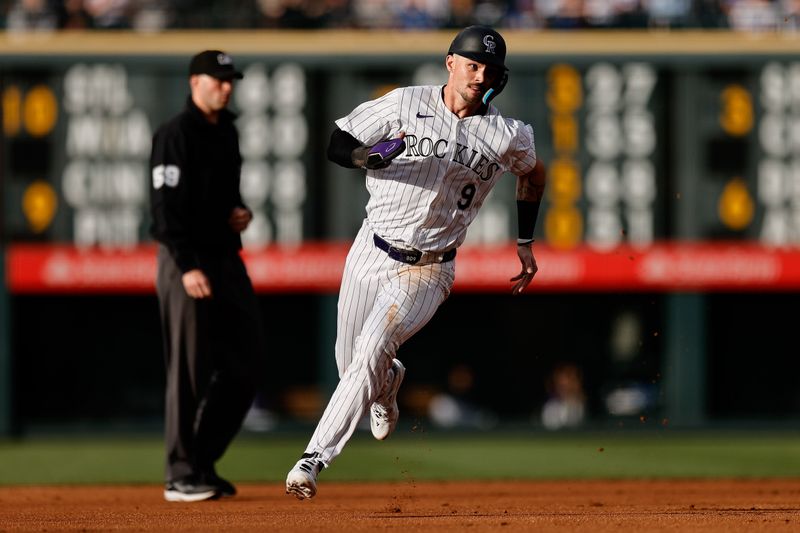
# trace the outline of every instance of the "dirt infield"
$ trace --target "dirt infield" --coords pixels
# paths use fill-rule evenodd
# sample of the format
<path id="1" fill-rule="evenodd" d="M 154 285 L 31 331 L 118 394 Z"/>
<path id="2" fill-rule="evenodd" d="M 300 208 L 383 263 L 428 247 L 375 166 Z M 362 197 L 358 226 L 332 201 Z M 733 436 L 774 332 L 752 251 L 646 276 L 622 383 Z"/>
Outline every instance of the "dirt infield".
<path id="1" fill-rule="evenodd" d="M 588 531 L 597 532 L 627 530 L 652 531 L 800 531 L 800 480 L 748 480 L 672 481 L 646 481 L 477 482 L 321 483 L 317 499 L 301 501 L 284 494 L 281 484 L 258 485 L 242 484 L 237 498 L 189 504 L 164 502 L 159 486 L 138 486 L 0 487 L 0 531 L 324 531 L 328 532 L 388 530 L 403 531 Z"/>

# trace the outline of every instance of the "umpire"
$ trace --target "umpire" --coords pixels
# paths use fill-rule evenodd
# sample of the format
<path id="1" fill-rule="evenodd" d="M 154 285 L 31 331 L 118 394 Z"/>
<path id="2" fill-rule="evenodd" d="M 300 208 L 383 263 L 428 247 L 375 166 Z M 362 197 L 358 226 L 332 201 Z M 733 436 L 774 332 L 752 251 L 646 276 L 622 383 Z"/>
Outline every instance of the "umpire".
<path id="1" fill-rule="evenodd" d="M 242 78 L 228 55 L 216 50 L 200 52 L 191 59 L 189 71 L 191 94 L 183 111 L 158 129 L 154 135 L 151 158 L 152 181 L 151 194 L 152 234 L 159 242 L 157 288 L 163 332 L 166 365 L 165 426 L 166 456 L 166 482 L 164 496 L 167 501 L 197 501 L 236 494 L 236 488 L 217 474 L 214 466 L 235 436 L 253 400 L 263 368 L 264 341 L 258 303 L 240 255 L 241 234 L 253 217 L 242 201 L 239 190 L 241 161 L 235 115 L 226 108 L 233 90 L 233 80 Z"/>

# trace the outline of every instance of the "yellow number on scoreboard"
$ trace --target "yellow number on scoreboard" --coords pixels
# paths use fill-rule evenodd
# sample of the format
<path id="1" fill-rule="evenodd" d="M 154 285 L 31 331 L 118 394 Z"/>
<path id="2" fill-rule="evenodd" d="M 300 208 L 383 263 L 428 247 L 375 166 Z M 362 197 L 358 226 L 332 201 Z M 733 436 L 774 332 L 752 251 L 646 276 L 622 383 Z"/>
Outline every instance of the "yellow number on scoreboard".
<path id="1" fill-rule="evenodd" d="M 720 123 L 724 131 L 731 136 L 742 136 L 748 133 L 752 129 L 754 121 L 752 100 L 750 92 L 740 85 L 733 84 L 726 87 L 721 93 L 722 107 L 720 118 Z"/>

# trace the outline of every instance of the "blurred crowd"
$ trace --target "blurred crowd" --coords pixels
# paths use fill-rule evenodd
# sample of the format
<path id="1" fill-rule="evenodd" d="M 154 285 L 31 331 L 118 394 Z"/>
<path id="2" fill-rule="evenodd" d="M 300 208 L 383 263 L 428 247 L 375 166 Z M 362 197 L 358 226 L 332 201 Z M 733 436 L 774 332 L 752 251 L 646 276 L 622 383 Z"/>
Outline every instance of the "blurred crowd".
<path id="1" fill-rule="evenodd" d="M 561 29 L 690 28 L 725 28 L 750 31 L 797 31 L 800 27 L 800 0 L 0 0 L 0 26 L 10 31 L 46 31 L 60 29 L 131 29 L 143 31 L 160 31 L 169 29 L 262 28 L 309 29 L 332 28 L 380 28 L 415 29 L 458 28 L 477 23 L 503 28 Z"/>

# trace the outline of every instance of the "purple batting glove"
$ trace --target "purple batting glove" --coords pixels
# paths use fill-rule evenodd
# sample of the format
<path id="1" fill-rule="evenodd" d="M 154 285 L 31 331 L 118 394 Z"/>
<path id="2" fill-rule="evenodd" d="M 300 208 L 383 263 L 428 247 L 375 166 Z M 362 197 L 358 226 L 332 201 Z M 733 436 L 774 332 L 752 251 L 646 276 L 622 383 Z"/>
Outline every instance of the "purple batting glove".
<path id="1" fill-rule="evenodd" d="M 380 142 L 376 144 L 369 150 L 366 162 L 365 167 L 369 169 L 382 169 L 389 165 L 391 161 L 403 152 L 406 146 L 403 139 L 398 138 Z"/>

